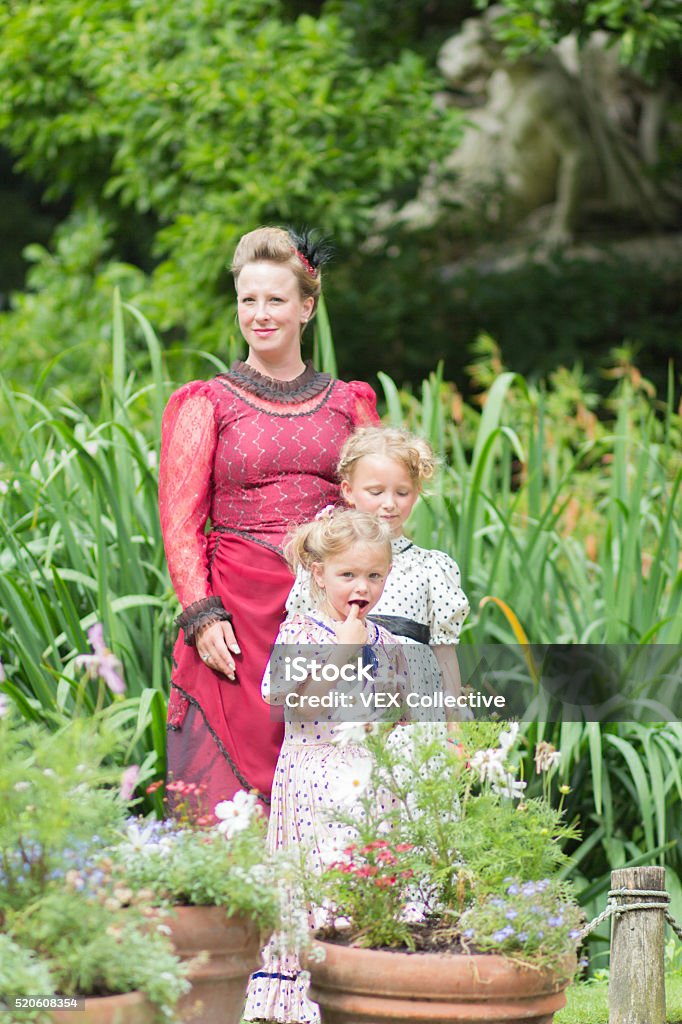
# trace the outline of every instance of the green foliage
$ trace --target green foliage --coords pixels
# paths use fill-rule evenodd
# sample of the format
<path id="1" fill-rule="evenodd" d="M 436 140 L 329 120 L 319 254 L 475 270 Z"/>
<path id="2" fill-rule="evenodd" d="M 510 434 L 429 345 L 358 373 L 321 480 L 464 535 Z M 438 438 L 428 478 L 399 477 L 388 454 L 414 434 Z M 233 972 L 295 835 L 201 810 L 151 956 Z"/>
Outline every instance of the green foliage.
<path id="1" fill-rule="evenodd" d="M 161 1011 L 158 1019 L 175 1020 L 173 1005 L 190 988 L 186 979 L 187 969 L 172 952 L 169 940 L 158 928 L 152 928 L 129 909 L 115 911 L 96 900 L 70 888 L 52 885 L 41 897 L 18 912 L 9 913 L 6 922 L 7 931 L 17 943 L 36 952 L 49 969 L 59 993 L 68 996 L 79 995 L 92 996 L 139 991 L 145 992 Z"/>
<path id="2" fill-rule="evenodd" d="M 608 1024 L 609 1015 L 608 1002 L 608 981 L 599 981 L 598 983 L 576 984 L 567 988 L 567 1006 L 555 1013 L 555 1024 Z M 666 976 L 666 1021 L 670 1024 L 682 1024 L 682 979 Z"/>
<path id="3" fill-rule="evenodd" d="M 52 995 L 55 991 L 54 982 L 45 963 L 39 960 L 33 951 L 20 946 L 8 935 L 0 933 L 0 1011 L 4 1008 L 3 997 L 11 997 L 23 996 L 30 997 Z M 36 1021 L 41 1015 L 41 1009 L 34 1009 L 13 1010 L 12 1022 Z"/>
<path id="4" fill-rule="evenodd" d="M 105 641 L 123 664 L 127 693 L 125 700 L 108 696 L 104 711 L 111 730 L 135 727 L 121 760 L 143 765 L 143 774 L 163 770 L 165 751 L 165 695 L 170 669 L 168 645 L 175 632 L 171 621 L 177 606 L 167 576 L 157 506 L 156 451 L 166 388 L 162 375 L 159 344 L 145 320 L 140 321 L 152 368 L 151 384 L 138 390 L 127 370 L 120 302 L 115 309 L 111 362 L 114 378 L 103 377 L 101 406 L 94 419 L 66 400 L 51 407 L 22 392 L 4 391 L 11 429 L 3 431 L 1 443 L 2 477 L 0 516 L 6 541 L 0 564 L 0 584 L 6 688 L 27 716 L 59 721 L 77 714 L 91 715 L 98 703 L 99 688 L 95 682 L 84 687 L 75 658 L 89 649 L 85 631 L 96 621 L 103 622 Z"/>
<path id="5" fill-rule="evenodd" d="M 13 313 L 0 316 L 0 371 L 17 385 L 29 388 L 39 398 L 45 374 L 49 374 L 50 385 L 63 389 L 75 403 L 89 406 L 93 399 L 93 388 L 98 379 L 109 375 L 111 367 L 111 294 L 117 287 L 127 299 L 141 291 L 146 277 L 137 268 L 111 259 L 112 227 L 91 205 L 71 214 L 56 231 L 53 251 L 35 243 L 27 247 L 24 254 L 30 264 L 26 291 L 13 295 Z M 136 357 L 133 346 L 129 355 Z"/>
<path id="6" fill-rule="evenodd" d="M 497 34 L 509 45 L 511 54 L 547 49 L 569 33 L 576 32 L 582 42 L 595 30 L 607 31 L 618 46 L 621 60 L 632 66 L 647 78 L 656 79 L 669 70 L 672 62 L 679 58 L 682 41 L 682 14 L 678 0 L 582 0 L 568 4 L 565 0 L 502 0 L 503 13 L 497 22 Z M 486 8 L 492 0 L 476 0 L 478 8 Z"/>
<path id="7" fill-rule="evenodd" d="M 362 251 L 345 254 L 330 273 L 326 291 L 335 326 L 342 374 L 372 378 L 381 370 L 399 382 L 410 381 L 416 385 L 442 359 L 447 379 L 464 386 L 469 352 L 481 331 L 494 337 L 513 369 L 536 381 L 559 368 L 579 362 L 594 375 L 590 387 L 605 392 L 604 382 L 599 381 L 599 367 L 608 361 L 610 349 L 627 344 L 636 352 L 637 367 L 664 391 L 668 359 L 682 354 L 682 312 L 676 299 L 678 284 L 676 277 L 614 254 L 599 259 L 533 258 L 509 269 L 467 266 L 468 249 L 480 239 L 443 239 L 433 232 L 426 237 L 393 235 L 385 248 L 370 255 Z M 434 268 L 446 264 L 446 280 Z"/>
<path id="8" fill-rule="evenodd" d="M 339 928 L 355 944 L 375 948 L 384 946 L 418 948 L 422 928 L 431 928 L 439 944 L 471 951 L 488 949 L 561 970 L 560 960 L 571 974 L 579 913 L 571 898 L 570 888 L 557 877 L 566 860 L 560 845 L 576 833 L 544 798 L 522 799 L 523 789 L 516 779 L 512 748 L 519 726 L 504 730 L 499 724 L 466 722 L 457 726 L 461 742 L 454 747 L 447 743 L 445 726 L 423 725 L 358 727 L 370 755 L 367 782 L 352 810 L 334 813 L 358 835 L 353 844 L 337 853 L 338 861 L 323 871 L 321 879 L 304 879 L 316 899 L 329 898 L 339 917 L 349 921 Z M 338 794 L 343 809 L 344 792 Z"/>
<path id="9" fill-rule="evenodd" d="M 158 226 L 152 248 L 157 263 L 145 294 L 144 307 L 163 331 L 179 328 L 193 343 L 214 348 L 234 336 L 226 264 L 239 233 L 262 222 L 310 223 L 348 243 L 361 237 L 377 202 L 397 187 L 410 183 L 453 144 L 455 120 L 432 106 L 435 81 L 416 54 L 405 51 L 394 61 L 372 70 L 356 55 L 351 31 L 332 16 L 286 20 L 276 0 L 165 0 L 152 6 L 129 2 L 62 0 L 46 6 L 36 0 L 0 4 L 0 139 L 18 159 L 19 167 L 44 184 L 52 196 L 66 194 L 96 202 L 120 227 L 130 210 L 151 218 Z M 69 340 L 55 316 L 50 323 L 63 345 Z"/>
<path id="10" fill-rule="evenodd" d="M 112 782 L 118 772 L 104 763 L 122 737 L 104 730 L 99 720 L 79 718 L 53 733 L 35 723 L 21 720 L 9 706 L 0 717 L 0 874 L 0 947 L 8 947 L 9 962 L 17 965 L 18 979 L 5 976 L 5 955 L 0 970 L 0 996 L 22 993 L 14 985 L 35 982 L 31 995 L 96 995 L 143 990 L 167 1019 L 174 1019 L 172 1007 L 187 988 L 186 970 L 172 953 L 167 937 L 151 927 L 137 909 L 123 909 L 120 901 L 107 900 L 96 888 L 83 887 L 78 871 L 102 844 L 112 840 L 124 820 L 125 806 Z"/>
<path id="11" fill-rule="evenodd" d="M 120 740 L 105 739 L 97 726 L 82 719 L 65 726 L 54 733 L 9 713 L 0 718 L 0 740 L 3 753 L 0 783 L 0 916 L 10 908 L 19 908 L 44 891 L 54 876 L 64 874 L 78 848 L 82 851 L 90 846 L 93 836 L 105 837 L 121 825 L 124 809 L 115 789 L 107 787 L 119 773 L 102 763 Z"/>
<path id="12" fill-rule="evenodd" d="M 126 882 L 134 891 L 147 890 L 153 893 L 155 903 L 223 906 L 227 915 L 240 914 L 256 921 L 263 931 L 272 930 L 277 920 L 277 881 L 274 864 L 265 857 L 265 823 L 261 817 L 254 816 L 244 828 L 227 838 L 216 829 L 176 828 L 154 833 L 154 822 L 141 822 L 127 830 L 133 841 L 124 839 L 106 852 L 106 856 L 121 867 Z"/>

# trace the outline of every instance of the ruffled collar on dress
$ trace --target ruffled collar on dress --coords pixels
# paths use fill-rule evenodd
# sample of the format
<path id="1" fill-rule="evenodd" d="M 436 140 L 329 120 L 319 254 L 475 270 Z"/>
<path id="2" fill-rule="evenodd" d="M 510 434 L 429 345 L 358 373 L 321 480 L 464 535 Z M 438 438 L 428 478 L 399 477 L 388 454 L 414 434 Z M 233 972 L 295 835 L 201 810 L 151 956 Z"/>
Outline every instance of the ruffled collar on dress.
<path id="1" fill-rule="evenodd" d="M 328 386 L 332 379 L 330 374 L 316 371 L 309 359 L 306 363 L 305 370 L 293 380 L 279 380 L 268 377 L 243 361 L 237 359 L 228 372 L 218 375 L 254 395 L 275 402 L 290 404 L 302 403 L 322 393 Z"/>

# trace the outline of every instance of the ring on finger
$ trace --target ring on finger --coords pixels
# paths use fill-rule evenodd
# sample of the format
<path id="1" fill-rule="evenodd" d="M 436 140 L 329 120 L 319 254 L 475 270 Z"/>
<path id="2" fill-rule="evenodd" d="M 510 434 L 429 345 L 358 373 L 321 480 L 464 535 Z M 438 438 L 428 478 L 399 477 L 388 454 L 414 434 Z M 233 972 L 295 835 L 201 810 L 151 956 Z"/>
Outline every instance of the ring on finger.
<path id="1" fill-rule="evenodd" d="M 202 654 L 201 656 L 203 661 L 207 664 L 210 660 L 210 654 Z"/>

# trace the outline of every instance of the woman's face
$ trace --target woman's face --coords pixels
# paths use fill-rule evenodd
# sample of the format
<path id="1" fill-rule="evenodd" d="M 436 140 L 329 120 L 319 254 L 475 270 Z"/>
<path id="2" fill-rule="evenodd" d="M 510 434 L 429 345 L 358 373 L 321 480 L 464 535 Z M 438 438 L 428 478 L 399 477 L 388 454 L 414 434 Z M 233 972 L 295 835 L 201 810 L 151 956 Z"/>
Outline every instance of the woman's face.
<path id="1" fill-rule="evenodd" d="M 257 368 L 260 363 L 266 368 L 282 364 L 300 358 L 300 339 L 302 327 L 312 315 L 314 304 L 313 297 L 302 299 L 296 277 L 288 267 L 268 262 L 259 262 L 246 265 L 240 273 L 237 284 L 238 314 L 240 329 L 249 347 L 249 361 Z"/>

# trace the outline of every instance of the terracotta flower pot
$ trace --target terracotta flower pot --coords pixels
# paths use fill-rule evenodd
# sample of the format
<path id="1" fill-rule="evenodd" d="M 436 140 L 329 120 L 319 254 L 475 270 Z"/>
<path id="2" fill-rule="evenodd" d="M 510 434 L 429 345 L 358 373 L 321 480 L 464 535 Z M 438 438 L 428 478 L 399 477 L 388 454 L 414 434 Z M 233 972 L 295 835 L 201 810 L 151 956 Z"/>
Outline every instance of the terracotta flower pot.
<path id="1" fill-rule="evenodd" d="M 85 998 L 85 1010 L 52 1010 L 50 1016 L 54 1024 L 154 1024 L 156 1017 L 156 1008 L 142 992 L 133 992 L 96 998 Z"/>
<path id="2" fill-rule="evenodd" d="M 228 917 L 224 908 L 213 906 L 175 906 L 173 915 L 164 920 L 171 930 L 171 937 L 177 953 L 184 959 L 189 959 L 206 950 L 209 956 L 207 962 L 198 966 L 190 975 L 192 990 L 180 1001 L 179 1010 L 183 1020 L 195 1024 L 239 1024 L 249 977 L 259 964 L 259 953 L 262 944 L 258 928 L 253 922 L 241 917 Z"/>
<path id="3" fill-rule="evenodd" d="M 320 1004 L 322 1024 L 383 1024 L 403 1021 L 412 1024 L 503 1024 L 551 1024 L 554 1013 L 565 1005 L 565 990 L 573 961 L 566 963 L 566 974 L 561 978 L 550 970 L 536 970 L 519 966 L 498 955 L 451 955 L 443 953 L 410 953 L 360 949 L 322 942 L 316 942 L 326 955 L 320 963 L 309 957 L 305 964 L 311 975 L 310 998 Z"/>

